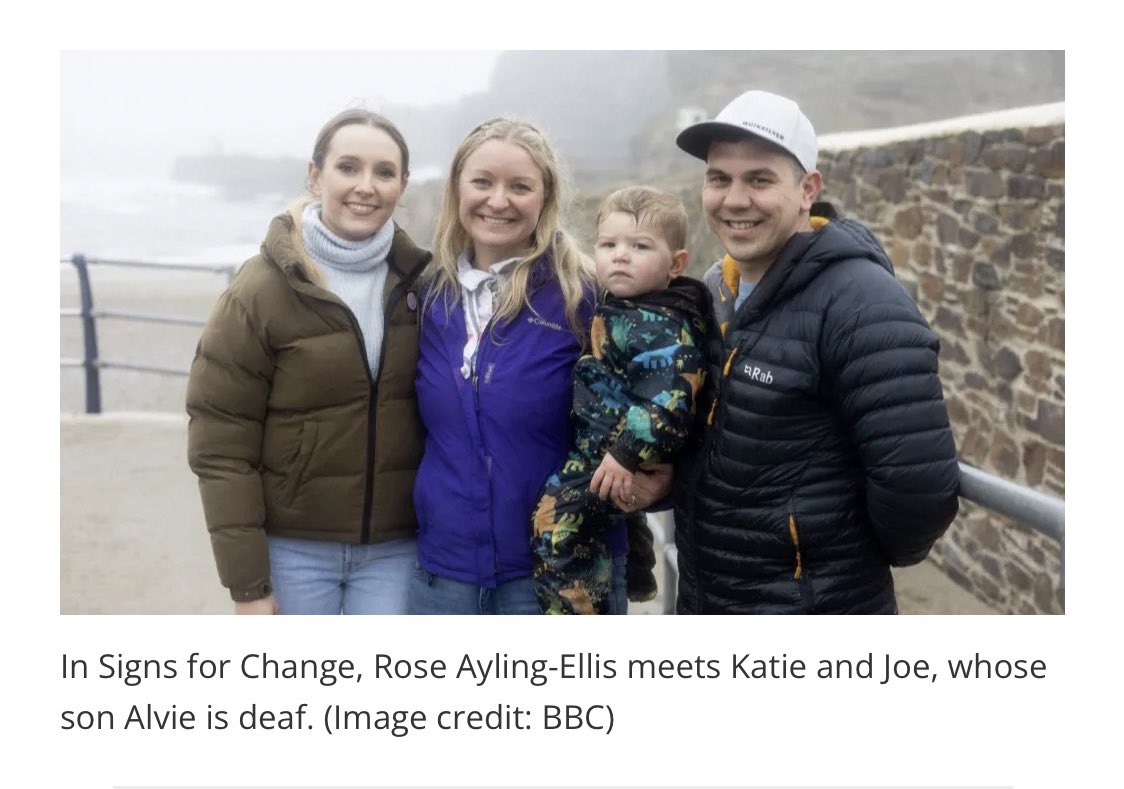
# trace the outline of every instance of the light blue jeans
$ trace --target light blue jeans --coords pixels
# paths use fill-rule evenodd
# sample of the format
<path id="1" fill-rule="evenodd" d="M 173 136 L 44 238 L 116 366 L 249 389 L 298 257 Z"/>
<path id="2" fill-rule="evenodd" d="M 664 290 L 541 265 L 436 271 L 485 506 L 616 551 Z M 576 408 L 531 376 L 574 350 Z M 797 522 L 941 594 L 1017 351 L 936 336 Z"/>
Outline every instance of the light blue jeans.
<path id="1" fill-rule="evenodd" d="M 280 614 L 403 614 L 407 612 L 407 598 L 410 580 L 416 561 L 416 539 L 411 538 L 366 545 L 270 536 L 268 542 L 271 565 L 271 580 Z"/>
<path id="2" fill-rule="evenodd" d="M 410 584 L 408 609 L 410 614 L 511 615 L 540 615 L 541 611 L 535 592 L 533 580 L 529 576 L 502 583 L 495 588 L 488 588 L 439 576 L 425 570 L 415 563 Z M 627 614 L 627 557 L 613 557 L 613 589 L 609 599 L 609 614 Z"/>

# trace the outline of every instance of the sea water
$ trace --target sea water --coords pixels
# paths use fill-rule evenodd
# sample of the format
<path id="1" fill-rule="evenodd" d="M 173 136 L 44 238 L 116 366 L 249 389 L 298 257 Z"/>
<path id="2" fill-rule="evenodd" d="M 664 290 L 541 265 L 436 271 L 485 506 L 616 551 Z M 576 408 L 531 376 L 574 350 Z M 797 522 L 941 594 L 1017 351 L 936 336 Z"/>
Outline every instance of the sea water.
<path id="1" fill-rule="evenodd" d="M 171 262 L 239 264 L 257 252 L 272 219 L 305 195 L 280 193 L 234 196 L 221 187 L 186 182 L 159 175 L 141 177 L 100 174 L 64 173 L 61 184 L 60 245 L 61 258 L 80 253 L 92 258 Z M 420 166 L 411 173 L 410 184 L 415 188 L 400 205 L 394 219 L 409 228 L 411 205 L 429 200 L 418 193 L 421 184 L 441 180 L 444 170 L 434 166 Z M 420 237 L 415 240 L 426 246 L 429 237 Z"/>
<path id="2" fill-rule="evenodd" d="M 297 199 L 300 195 L 267 194 L 245 199 L 235 199 L 224 194 L 222 188 L 177 181 L 163 177 L 129 178 L 110 176 L 64 176 L 61 186 L 60 217 L 60 257 L 81 253 L 92 258 L 199 263 L 240 263 L 257 252 L 271 219 Z"/>

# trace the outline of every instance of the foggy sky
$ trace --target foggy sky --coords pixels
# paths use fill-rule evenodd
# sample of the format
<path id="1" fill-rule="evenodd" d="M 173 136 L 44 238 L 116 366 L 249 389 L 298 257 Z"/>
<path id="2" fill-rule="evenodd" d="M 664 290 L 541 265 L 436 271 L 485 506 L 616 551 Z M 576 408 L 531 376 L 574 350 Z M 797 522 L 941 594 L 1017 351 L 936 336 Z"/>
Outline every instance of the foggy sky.
<path id="1" fill-rule="evenodd" d="M 308 157 L 317 131 L 334 113 L 355 105 L 378 111 L 384 103 L 423 105 L 446 102 L 486 89 L 499 52 L 243 52 L 65 52 L 61 54 L 61 177 L 111 172 L 129 176 L 165 177 L 174 155 L 215 152 Z"/>

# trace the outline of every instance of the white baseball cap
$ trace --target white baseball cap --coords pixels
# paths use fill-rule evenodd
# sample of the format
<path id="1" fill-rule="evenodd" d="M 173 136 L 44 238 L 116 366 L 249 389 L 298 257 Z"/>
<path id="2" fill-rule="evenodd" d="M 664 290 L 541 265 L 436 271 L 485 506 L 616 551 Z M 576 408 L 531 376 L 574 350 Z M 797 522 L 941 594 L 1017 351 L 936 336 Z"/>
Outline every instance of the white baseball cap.
<path id="1" fill-rule="evenodd" d="M 724 107 L 714 120 L 698 123 L 686 128 L 677 136 L 676 143 L 680 148 L 693 156 L 706 161 L 710 144 L 714 140 L 736 139 L 741 136 L 757 137 L 771 142 L 792 154 L 806 171 L 810 172 L 816 168 L 818 144 L 813 126 L 796 103 L 791 100 L 766 91 L 752 90 L 737 97 Z"/>

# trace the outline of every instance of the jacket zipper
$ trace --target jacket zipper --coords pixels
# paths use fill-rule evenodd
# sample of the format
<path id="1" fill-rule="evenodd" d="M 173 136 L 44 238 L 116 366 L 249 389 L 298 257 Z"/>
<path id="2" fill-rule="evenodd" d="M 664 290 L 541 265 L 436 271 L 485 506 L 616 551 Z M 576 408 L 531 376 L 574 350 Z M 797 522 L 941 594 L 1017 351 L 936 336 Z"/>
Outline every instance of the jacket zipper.
<path id="1" fill-rule="evenodd" d="M 373 473 L 375 449 L 375 416 L 377 408 L 377 382 L 373 377 L 367 357 L 363 332 L 352 310 L 338 297 L 328 298 L 316 292 L 318 287 L 304 281 L 308 289 L 304 291 L 315 298 L 335 304 L 343 309 L 352 326 L 369 385 L 367 415 L 367 431 L 363 509 L 361 519 L 360 544 L 367 544 L 370 539 L 370 522 L 373 505 Z M 381 373 L 386 351 L 386 342 L 390 319 L 402 293 L 414 283 L 429 261 L 425 260 L 417 264 L 407 277 L 402 277 L 402 273 L 395 263 L 392 254 L 387 257 L 388 268 L 401 278 L 399 282 L 392 290 L 384 310 L 383 341 L 380 348 L 379 367 Z"/>
<path id="2" fill-rule="evenodd" d="M 793 577 L 794 579 L 801 580 L 803 576 L 803 568 L 802 559 L 799 542 L 799 537 L 796 522 L 793 514 L 789 512 L 788 519 L 788 527 L 790 536 L 795 552 L 795 567 Z"/>
<path id="3" fill-rule="evenodd" d="M 481 330 L 480 339 L 473 362 L 471 380 L 475 413 L 477 417 L 479 427 L 480 405 L 479 376 L 479 370 L 481 366 L 481 358 L 485 350 L 485 340 L 494 321 L 494 315 Z M 485 384 L 489 384 L 496 363 L 492 362 L 485 369 Z M 485 459 L 489 480 L 491 479 L 491 457 L 487 453 L 487 448 L 482 445 L 481 449 L 485 452 Z M 483 433 L 481 432 L 481 439 L 483 442 Z"/>
<path id="4" fill-rule="evenodd" d="M 361 524 L 361 544 L 370 543 L 371 519 L 373 504 L 374 484 L 373 473 L 375 454 L 376 432 L 375 427 L 376 417 L 378 384 L 372 377 L 370 367 L 366 360 L 366 355 L 361 333 L 356 322 L 356 327 L 359 332 L 361 350 L 370 383 L 368 410 L 367 454 L 365 468 L 365 484 L 363 514 Z M 400 280 L 391 292 L 384 309 L 383 340 L 380 347 L 379 362 L 380 376 L 383 370 L 391 317 L 403 292 L 413 283 L 420 269 L 415 269 L 411 276 Z M 397 274 L 398 270 L 389 259 L 388 263 Z"/>
<path id="5" fill-rule="evenodd" d="M 475 412 L 478 424 L 479 426 L 480 410 L 479 376 L 474 362 L 474 368 L 471 381 L 472 385 Z M 488 479 L 491 480 L 492 463 L 492 459 L 485 446 L 481 448 L 484 450 L 484 457 Z M 485 384 L 490 382 L 490 374 L 494 366 L 494 362 L 487 370 L 485 374 Z M 483 438 L 482 432 L 480 437 Z"/>
<path id="6" fill-rule="evenodd" d="M 796 581 L 801 600 L 807 613 L 814 613 L 816 609 L 814 590 L 805 570 L 802 552 L 800 546 L 798 528 L 794 514 L 790 512 L 788 516 L 788 527 L 790 539 L 794 550 L 794 569 L 792 578 Z"/>
<path id="7" fill-rule="evenodd" d="M 471 379 L 475 412 L 477 423 L 477 428 L 481 441 L 481 450 L 483 451 L 489 490 L 489 500 L 491 496 L 492 459 L 487 449 L 483 444 L 484 437 L 483 432 L 480 428 L 480 410 L 479 371 L 482 356 L 485 349 L 485 340 L 494 318 L 489 320 L 481 330 L 480 340 L 474 360 Z M 495 540 L 495 531 L 493 522 L 491 531 L 492 541 L 493 576 L 498 576 L 499 571 L 498 562 L 498 550 Z M 485 383 L 489 383 L 491 379 L 491 368 L 486 368 L 485 377 Z M 489 502 L 490 518 L 495 516 Z"/>
<path id="8" fill-rule="evenodd" d="M 716 435 L 721 431 L 725 415 L 725 408 L 718 416 L 718 425 L 714 426 L 715 417 L 726 386 L 726 378 L 732 361 L 739 349 L 736 345 L 728 357 L 724 367 L 722 376 L 718 382 L 707 420 L 703 444 L 699 457 L 701 462 L 694 464 L 687 490 L 692 492 L 688 497 L 687 523 L 693 525 L 692 531 L 697 531 L 696 508 L 696 500 L 694 494 L 710 455 Z M 695 569 L 695 613 L 704 613 L 701 609 L 702 602 L 701 575 L 698 570 L 697 553 L 697 536 L 692 535 L 690 542 L 690 557 Z"/>
<path id="9" fill-rule="evenodd" d="M 372 474 L 373 468 L 375 437 L 374 424 L 377 389 L 367 357 L 363 333 L 354 314 L 348 306 L 343 306 L 352 324 L 358 346 L 359 353 L 365 369 L 368 382 L 367 426 L 363 509 L 361 517 L 361 524 L 360 544 L 367 544 L 370 534 L 370 518 L 373 496 Z M 380 370 L 381 368 L 381 350 L 380 352 Z"/>
<path id="10" fill-rule="evenodd" d="M 688 489 L 693 492 L 697 490 L 698 484 L 709 459 L 716 437 L 723 430 L 727 409 L 717 407 L 723 398 L 734 359 L 741 353 L 749 353 L 756 344 L 756 340 L 751 347 L 744 342 L 733 346 L 725 361 L 710 410 L 708 414 L 704 442 L 699 456 L 701 462 L 694 464 Z M 701 576 L 698 571 L 697 554 L 697 541 L 693 536 L 690 543 L 691 559 L 694 563 L 696 575 L 695 583 L 696 613 L 701 613 L 702 592 L 701 587 Z M 697 528 L 695 498 L 692 494 L 688 499 L 689 504 L 686 521 Z M 764 326 L 758 336 L 758 340 L 764 333 Z M 756 312 L 751 317 L 756 318 Z M 714 424 L 717 417 L 717 425 Z"/>
<path id="11" fill-rule="evenodd" d="M 378 387 L 367 358 L 364 335 L 353 312 L 344 303 L 343 307 L 353 327 L 360 355 L 367 377 L 369 386 L 367 412 L 367 426 L 363 508 L 361 518 L 360 544 L 368 544 L 370 539 L 374 487 L 373 476 L 376 437 L 375 424 Z M 379 361 L 380 375 L 385 357 L 387 336 L 390 318 L 403 290 L 416 278 L 416 273 L 408 279 L 400 281 L 392 290 L 384 311 L 383 340 L 380 348 Z"/>

